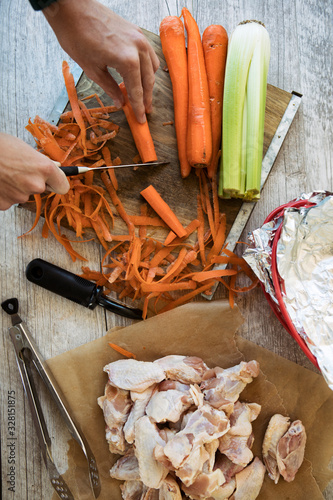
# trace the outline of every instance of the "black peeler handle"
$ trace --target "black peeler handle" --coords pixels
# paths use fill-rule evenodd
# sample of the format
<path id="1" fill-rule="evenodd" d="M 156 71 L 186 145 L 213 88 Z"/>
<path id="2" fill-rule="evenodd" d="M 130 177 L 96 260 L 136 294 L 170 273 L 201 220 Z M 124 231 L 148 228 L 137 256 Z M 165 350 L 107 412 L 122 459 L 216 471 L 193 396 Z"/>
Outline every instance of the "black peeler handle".
<path id="1" fill-rule="evenodd" d="M 103 294 L 103 287 L 99 286 L 92 282 L 41 259 L 35 259 L 28 264 L 26 271 L 26 276 L 28 280 L 46 289 L 72 301 L 93 310 L 98 305 L 112 312 L 127 318 L 137 320 L 142 320 L 142 310 L 130 307 L 112 300 Z"/>
<path id="2" fill-rule="evenodd" d="M 28 280 L 46 289 L 83 306 L 93 309 L 98 305 L 97 300 L 104 288 L 97 286 L 93 283 L 66 270 L 52 264 L 41 259 L 33 259 L 28 265 L 26 269 L 26 276 Z"/>
<path id="3" fill-rule="evenodd" d="M 58 167 L 64 172 L 67 177 L 70 176 L 77 175 L 79 174 L 79 170 L 77 166 L 73 166 L 61 167 L 62 166 Z"/>

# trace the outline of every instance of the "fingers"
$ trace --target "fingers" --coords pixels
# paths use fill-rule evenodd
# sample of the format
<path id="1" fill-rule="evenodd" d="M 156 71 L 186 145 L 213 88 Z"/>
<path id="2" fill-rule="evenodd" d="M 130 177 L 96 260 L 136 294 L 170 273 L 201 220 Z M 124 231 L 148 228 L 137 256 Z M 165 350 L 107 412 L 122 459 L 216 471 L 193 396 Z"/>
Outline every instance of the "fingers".
<path id="1" fill-rule="evenodd" d="M 123 75 L 123 77 L 129 100 L 131 104 L 137 119 L 140 123 L 144 123 L 146 121 L 144 99 L 144 93 L 142 81 L 142 75 L 140 65 L 140 61 L 139 56 L 136 61 L 127 66 L 130 68 Z"/>
<path id="2" fill-rule="evenodd" d="M 123 95 L 117 83 L 108 71 L 106 67 L 103 71 L 99 69 L 94 75 L 88 74 L 86 75 L 96 82 L 113 100 L 115 106 L 121 108 L 124 103 Z"/>
<path id="3" fill-rule="evenodd" d="M 152 61 L 150 55 L 146 53 L 141 55 L 140 61 L 141 77 L 143 92 L 143 102 L 145 109 L 146 114 L 152 112 L 152 103 L 153 89 L 155 81 L 155 73 L 153 67 Z"/>
<path id="4" fill-rule="evenodd" d="M 51 164 L 48 175 L 45 181 L 46 189 L 59 194 L 66 194 L 70 187 L 70 185 L 67 178 L 63 172 L 57 166 L 58 162 L 52 162 L 52 166 Z"/>
<path id="5" fill-rule="evenodd" d="M 153 89 L 155 81 L 155 73 L 159 66 L 159 60 L 149 43 L 145 40 L 144 47 L 138 53 L 136 57 L 126 64 L 126 72 L 122 74 L 130 102 L 137 119 L 140 123 L 144 123 L 146 119 L 145 113 L 152 113 L 152 105 Z"/>

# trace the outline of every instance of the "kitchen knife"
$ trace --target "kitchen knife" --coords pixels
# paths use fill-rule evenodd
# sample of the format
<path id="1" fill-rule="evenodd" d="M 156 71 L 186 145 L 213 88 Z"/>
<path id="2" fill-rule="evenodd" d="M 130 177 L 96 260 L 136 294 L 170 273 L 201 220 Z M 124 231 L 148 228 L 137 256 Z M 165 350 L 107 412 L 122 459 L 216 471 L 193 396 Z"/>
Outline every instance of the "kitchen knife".
<path id="1" fill-rule="evenodd" d="M 94 309 L 98 305 L 99 305 L 112 312 L 131 319 L 142 320 L 142 310 L 130 307 L 118 302 L 112 300 L 103 294 L 103 287 L 99 286 L 92 282 L 48 262 L 41 259 L 34 259 L 28 265 L 26 269 L 26 276 L 29 281 L 72 301 L 90 309 Z"/>
<path id="2" fill-rule="evenodd" d="M 113 168 L 117 169 L 118 168 L 139 167 L 152 166 L 150 167 L 159 166 L 164 166 L 169 164 L 171 162 L 147 162 L 149 163 L 127 164 L 123 164 L 111 166 L 104 166 L 92 168 L 83 166 L 59 166 L 60 170 L 62 170 L 65 174 L 67 176 L 79 175 L 86 172 L 93 171 L 109 169 Z"/>

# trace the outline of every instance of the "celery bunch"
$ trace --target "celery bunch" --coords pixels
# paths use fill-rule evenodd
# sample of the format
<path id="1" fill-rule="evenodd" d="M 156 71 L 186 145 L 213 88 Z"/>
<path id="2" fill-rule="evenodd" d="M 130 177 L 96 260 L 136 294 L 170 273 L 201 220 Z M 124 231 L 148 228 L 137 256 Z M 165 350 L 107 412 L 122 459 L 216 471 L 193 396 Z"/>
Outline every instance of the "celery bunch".
<path id="1" fill-rule="evenodd" d="M 267 82 L 267 77 L 270 55 L 270 39 L 267 31 L 263 24 L 257 21 L 245 21 L 237 26 L 232 34 L 228 50 L 225 76 L 223 110 L 222 148 L 219 190 L 219 196 L 227 198 L 234 197 L 255 200 L 260 197 L 261 169 L 263 150 L 264 126 Z"/>

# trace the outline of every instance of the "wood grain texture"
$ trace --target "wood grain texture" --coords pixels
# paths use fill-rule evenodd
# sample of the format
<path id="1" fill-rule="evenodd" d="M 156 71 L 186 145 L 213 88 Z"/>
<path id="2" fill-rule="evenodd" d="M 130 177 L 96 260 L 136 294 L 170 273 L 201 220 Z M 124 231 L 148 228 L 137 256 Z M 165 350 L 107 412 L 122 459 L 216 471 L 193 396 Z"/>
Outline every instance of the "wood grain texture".
<path id="1" fill-rule="evenodd" d="M 119 186 L 118 194 L 126 210 L 129 215 L 140 215 L 140 208 L 144 201 L 140 193 L 151 183 L 176 214 L 184 227 L 197 217 L 197 197 L 199 190 L 199 183 L 194 168 L 186 179 L 181 179 L 175 130 L 173 125 L 162 125 L 169 122 L 174 123 L 174 113 L 171 81 L 168 72 L 164 71 L 166 64 L 163 54 L 159 37 L 151 32 L 143 30 L 159 58 L 161 65 L 156 74 L 153 99 L 154 103 L 154 110 L 148 118 L 150 131 L 153 138 L 156 152 L 159 161 L 169 161 L 169 165 L 156 167 L 117 169 L 116 174 Z M 269 84 L 267 91 L 263 154 L 264 156 L 290 101 L 291 94 Z M 120 157 L 122 163 L 127 164 L 133 163 L 138 154 L 124 111 L 120 110 L 111 114 L 110 118 L 119 128 L 119 132 L 115 138 L 107 142 L 112 158 Z M 78 97 L 82 99 L 96 94 L 106 106 L 114 104 L 112 99 L 96 84 L 83 73 L 77 85 Z M 242 205 L 242 200 L 233 199 L 229 200 L 220 199 L 219 203 L 221 212 L 226 214 L 226 233 L 228 234 Z M 114 213 L 114 223 L 112 229 L 112 234 L 127 234 L 128 230 L 126 225 L 113 206 L 110 196 L 106 193 L 105 195 Z M 163 242 L 169 232 L 169 228 L 147 227 L 147 235 Z M 98 101 L 94 97 L 85 102 L 88 108 L 98 108 Z M 105 188 L 98 171 L 94 177 L 94 184 Z M 95 233 L 87 227 L 83 239 L 95 237 Z M 35 211 L 35 203 L 28 202 L 22 207 L 31 211 Z M 118 83 L 122 80 L 115 71 L 110 71 Z M 192 243 L 196 243 L 196 232 L 187 239 Z M 68 228 L 67 220 L 63 218 L 61 224 Z M 64 110 L 71 109 L 69 104 Z"/>
<path id="2" fill-rule="evenodd" d="M 331 77 L 333 73 L 332 60 L 332 26 L 333 4 L 328 0 L 310 1 L 236 0 L 197 0 L 181 2 L 177 0 L 104 0 L 103 3 L 125 18 L 156 34 L 161 20 L 167 14 L 179 14 L 183 6 L 188 7 L 197 19 L 201 33 L 209 23 L 222 23 L 230 36 L 237 23 L 245 19 L 259 19 L 265 23 L 271 36 L 272 52 L 268 79 L 269 83 L 288 92 L 295 90 L 303 94 L 302 103 L 263 191 L 260 202 L 255 208 L 242 236 L 246 241 L 247 232 L 259 226 L 271 210 L 303 193 L 316 189 L 333 190 L 332 126 L 333 114 Z M 73 262 L 52 239 L 42 240 L 40 234 L 35 232 L 23 239 L 16 238 L 32 225 L 34 215 L 24 210 L 14 207 L 0 215 L 1 232 L 0 241 L 0 300 L 18 295 L 21 306 L 21 315 L 27 322 L 43 355 L 48 358 L 103 335 L 109 327 L 127 325 L 130 321 L 99 310 L 90 311 L 35 287 L 24 278 L 25 267 L 33 258 L 40 257 L 75 272 L 80 272 L 80 264 Z M 0 129 L 34 144 L 24 127 L 29 117 L 37 115 L 47 116 L 62 88 L 61 61 L 68 58 L 62 50 L 42 14 L 33 12 L 27 0 L 0 3 L 1 28 L 0 33 Z M 1 424 L 2 498 L 24 500 L 47 499 L 52 497 L 53 492 L 41 458 L 39 446 L 24 396 L 7 330 L 10 323 L 8 317 L 1 313 Z M 238 332 L 243 336 L 293 361 L 313 369 L 299 347 L 281 327 L 269 308 L 261 291 L 257 289 L 248 294 L 239 296 L 237 302 L 246 321 Z M 8 433 L 7 393 L 12 389 L 16 393 L 16 492 L 11 494 L 7 485 L 8 459 L 7 441 Z M 51 437 L 55 439 L 52 451 L 60 470 L 66 469 L 66 441 L 60 417 L 50 404 L 46 394 L 42 391 L 43 404 L 48 410 L 46 414 Z M 91 266 L 97 269 L 101 261 L 101 252 L 99 246 L 93 243 L 84 247 Z M 333 490 L 328 488 L 325 494 L 325 499 L 333 499 Z M 223 296 L 223 290 L 219 289 L 216 297 Z"/>

